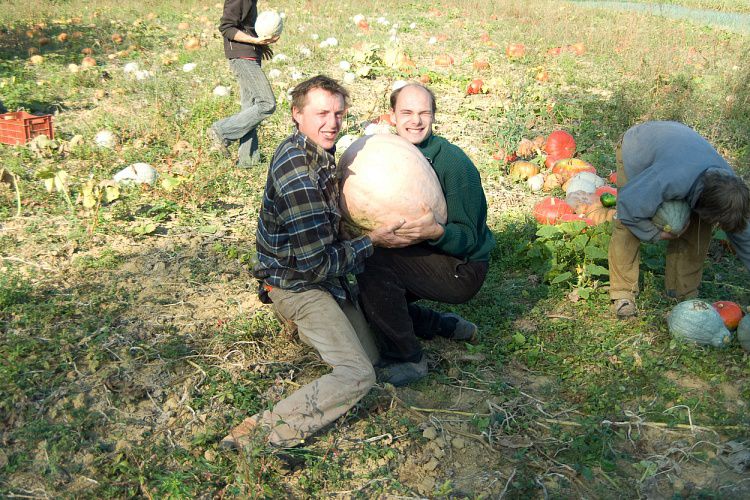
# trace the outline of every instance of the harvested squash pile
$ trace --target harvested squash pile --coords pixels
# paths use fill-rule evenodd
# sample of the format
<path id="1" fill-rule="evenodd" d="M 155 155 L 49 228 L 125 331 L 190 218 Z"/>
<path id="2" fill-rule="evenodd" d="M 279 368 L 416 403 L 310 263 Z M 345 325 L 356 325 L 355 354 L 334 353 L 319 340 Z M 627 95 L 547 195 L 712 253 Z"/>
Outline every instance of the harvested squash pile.
<path id="1" fill-rule="evenodd" d="M 533 192 L 550 192 L 561 188 L 565 194 L 565 198 L 547 197 L 538 202 L 533 209 L 534 216 L 540 224 L 554 224 L 579 220 L 589 225 L 597 225 L 614 219 L 617 189 L 607 185 L 605 180 L 597 174 L 595 167 L 582 159 L 574 158 L 577 143 L 571 134 L 563 130 L 553 131 L 546 139 L 540 135 L 532 140 L 522 139 L 519 143 L 509 170 L 509 178 L 516 183 L 524 181 Z"/>

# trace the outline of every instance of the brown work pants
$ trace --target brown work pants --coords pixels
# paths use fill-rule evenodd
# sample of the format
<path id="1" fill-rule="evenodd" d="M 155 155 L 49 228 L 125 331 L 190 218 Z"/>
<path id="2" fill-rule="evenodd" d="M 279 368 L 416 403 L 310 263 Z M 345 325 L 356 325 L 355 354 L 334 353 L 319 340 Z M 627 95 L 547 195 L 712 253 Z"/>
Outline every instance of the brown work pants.
<path id="1" fill-rule="evenodd" d="M 274 288 L 269 293 L 275 311 L 285 320 L 296 325 L 299 339 L 317 350 L 323 360 L 333 368 L 331 372 L 303 386 L 276 404 L 272 410 L 267 410 L 256 416 L 256 420 L 270 431 L 269 441 L 276 446 L 293 446 L 344 414 L 364 396 L 376 382 L 373 363 L 377 362 L 378 355 L 373 336 L 361 312 L 348 302 L 341 306 L 327 291 L 317 289 L 297 292 Z"/>
<path id="2" fill-rule="evenodd" d="M 681 300 L 697 296 L 705 260 L 712 233 L 712 225 L 705 223 L 693 212 L 687 229 L 676 239 L 668 241 L 665 275 L 665 288 L 667 295 Z M 634 299 L 639 290 L 638 286 L 641 242 L 629 229 L 618 220 L 615 219 L 609 249 L 610 299 Z M 628 183 L 622 161 L 621 145 L 618 145 L 616 153 L 617 165 L 617 183 L 619 189 Z"/>

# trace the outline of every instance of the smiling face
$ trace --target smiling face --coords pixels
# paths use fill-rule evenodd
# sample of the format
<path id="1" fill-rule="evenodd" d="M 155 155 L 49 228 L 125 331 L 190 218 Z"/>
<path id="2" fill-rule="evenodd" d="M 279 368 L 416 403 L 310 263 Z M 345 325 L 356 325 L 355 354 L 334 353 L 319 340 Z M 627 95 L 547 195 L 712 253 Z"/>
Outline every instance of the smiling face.
<path id="1" fill-rule="evenodd" d="M 396 103 L 390 115 L 396 126 L 397 134 L 415 145 L 421 143 L 432 134 L 432 126 L 434 118 L 432 99 L 428 91 L 418 85 L 410 85 L 402 89 L 398 95 Z"/>
<path id="2" fill-rule="evenodd" d="M 325 149 L 330 149 L 334 146 L 337 135 L 340 130 L 345 110 L 345 101 L 342 95 L 319 88 L 313 88 L 307 94 L 303 108 L 292 107 L 292 115 L 300 131 L 310 140 Z"/>

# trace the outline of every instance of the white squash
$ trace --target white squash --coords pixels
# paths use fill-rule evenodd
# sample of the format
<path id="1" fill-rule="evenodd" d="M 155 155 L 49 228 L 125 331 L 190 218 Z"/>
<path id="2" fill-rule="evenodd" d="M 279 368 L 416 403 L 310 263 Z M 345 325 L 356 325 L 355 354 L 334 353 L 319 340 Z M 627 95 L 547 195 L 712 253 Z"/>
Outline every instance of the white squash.
<path id="1" fill-rule="evenodd" d="M 566 194 L 575 191 L 584 191 L 590 193 L 594 193 L 598 187 L 603 186 L 605 183 L 604 179 L 593 173 L 584 171 L 576 174 L 569 180 L 566 186 Z"/>
<path id="2" fill-rule="evenodd" d="M 282 33 L 283 27 L 283 21 L 278 12 L 271 10 L 260 12 L 255 23 L 255 30 L 258 37 L 267 38 L 278 36 Z"/>
<path id="3" fill-rule="evenodd" d="M 532 192 L 540 191 L 543 187 L 545 180 L 544 175 L 540 173 L 532 176 L 528 178 L 527 183 Z"/>
<path id="4" fill-rule="evenodd" d="M 158 177 L 157 171 L 150 165 L 146 163 L 138 162 L 140 163 L 135 163 L 119 171 L 113 178 L 116 183 L 127 184 L 132 183 L 153 185 Z"/>
<path id="5" fill-rule="evenodd" d="M 115 147 L 117 143 L 117 139 L 114 133 L 108 130 L 101 130 L 95 135 L 94 140 L 97 146 L 104 148 L 111 149 Z"/>
<path id="6" fill-rule="evenodd" d="M 384 224 L 393 223 L 402 219 L 408 221 L 414 220 L 424 215 L 424 207 L 431 208 L 437 221 L 444 224 L 447 219 L 447 207 L 439 181 L 431 165 L 414 145 L 399 136 L 390 134 L 377 134 L 360 138 L 349 146 L 339 161 L 343 173 L 340 204 L 343 216 L 350 225 L 354 233 L 362 233 Z"/>

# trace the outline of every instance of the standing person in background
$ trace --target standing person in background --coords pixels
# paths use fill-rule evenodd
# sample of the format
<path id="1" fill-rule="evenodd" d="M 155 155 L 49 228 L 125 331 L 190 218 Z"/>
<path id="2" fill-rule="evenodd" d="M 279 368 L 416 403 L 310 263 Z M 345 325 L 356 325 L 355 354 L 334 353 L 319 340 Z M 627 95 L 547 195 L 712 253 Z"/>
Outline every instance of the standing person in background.
<path id="1" fill-rule="evenodd" d="M 270 58 L 273 53 L 269 45 L 278 40 L 278 36 L 270 38 L 260 38 L 256 36 L 254 26 L 257 16 L 257 0 L 225 0 L 223 12 L 219 28 L 224 40 L 224 52 L 237 79 L 240 91 L 241 112 L 213 123 L 205 133 L 212 143 L 212 149 L 221 153 L 226 157 L 230 157 L 228 146 L 231 142 L 239 141 L 239 148 L 237 165 L 244 168 L 255 166 L 261 162 L 258 141 L 257 127 L 265 119 L 272 115 L 275 110 L 275 95 L 261 67 L 261 60 Z"/>
<path id="2" fill-rule="evenodd" d="M 618 187 L 617 214 L 609 247 L 610 295 L 613 311 L 620 320 L 637 315 L 635 299 L 638 292 L 640 253 L 640 243 L 668 240 L 665 275 L 666 295 L 681 300 L 692 298 L 697 295 L 713 229 L 716 225 L 725 231 L 740 260 L 750 270 L 750 228 L 747 223 L 750 216 L 750 197 L 747 185 L 708 141 L 686 125 L 671 121 L 650 121 L 635 126 L 626 131 L 617 150 L 617 183 Z M 685 200 L 691 209 L 689 224 L 679 236 L 659 230 L 651 220 L 662 203 L 671 200 Z"/>
<path id="3" fill-rule="evenodd" d="M 293 446 L 344 414 L 366 394 L 376 381 L 373 365 L 377 352 L 362 314 L 355 305 L 346 274 L 359 272 L 374 246 L 404 246 L 411 241 L 395 234 L 401 223 L 378 227 L 366 235 L 345 241 L 340 233 L 339 185 L 341 173 L 335 162 L 335 142 L 346 108 L 348 93 L 336 80 L 320 75 L 299 83 L 292 92 L 292 116 L 297 130 L 278 147 L 271 162 L 259 216 L 256 243 L 258 259 L 252 274 L 262 282 L 261 300 L 270 300 L 277 315 L 296 326 L 300 339 L 316 349 L 326 363 L 332 366 L 332 371 L 305 385 L 276 404 L 273 408 L 247 418 L 230 432 L 220 443 L 225 449 L 244 446 L 256 431 L 268 432 L 269 443 L 279 446 Z"/>
<path id="4" fill-rule="evenodd" d="M 362 304 L 367 320 L 379 332 L 383 357 L 391 363 L 378 371 L 379 380 L 399 386 L 418 380 L 427 374 L 428 364 L 418 338 L 429 339 L 439 336 L 460 341 L 471 341 L 476 334 L 477 326 L 453 313 L 442 313 L 416 303 L 420 299 L 456 304 L 470 300 L 481 288 L 488 270 L 490 253 L 495 244 L 495 239 L 487 225 L 487 204 L 479 173 L 472 161 L 460 148 L 433 133 L 436 104 L 432 90 L 414 82 L 396 90 L 390 95 L 391 115 L 398 134 L 416 146 L 429 161 L 438 177 L 447 204 L 447 223 L 438 224 L 431 212 L 414 221 L 408 221 L 395 231 L 396 235 L 410 239 L 412 245 L 405 248 L 376 248 L 374 254 L 365 261 L 365 271 L 357 276 Z"/>

